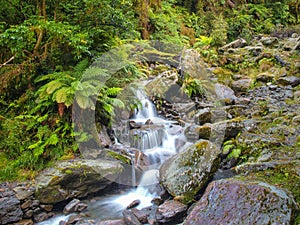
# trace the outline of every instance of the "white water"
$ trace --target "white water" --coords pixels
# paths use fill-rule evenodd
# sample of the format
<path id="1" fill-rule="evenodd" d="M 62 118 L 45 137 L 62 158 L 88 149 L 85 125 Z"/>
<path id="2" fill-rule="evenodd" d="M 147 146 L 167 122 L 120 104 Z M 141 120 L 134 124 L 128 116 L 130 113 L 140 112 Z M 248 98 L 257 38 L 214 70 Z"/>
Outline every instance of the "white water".
<path id="1" fill-rule="evenodd" d="M 140 100 L 143 107 L 137 110 L 133 119 L 136 123 L 140 123 L 144 124 L 149 119 L 153 122 L 153 126 L 161 125 L 164 130 L 163 133 L 151 128 L 152 125 L 149 125 L 149 129 L 145 129 L 139 144 L 139 150 L 143 151 L 147 156 L 151 163 L 147 171 L 145 171 L 139 182 L 136 181 L 135 168 L 132 166 L 132 183 L 134 187 L 138 182 L 139 184 L 138 188 L 133 188 L 122 193 L 114 194 L 98 197 L 90 201 L 84 201 L 88 204 L 87 213 L 90 219 L 102 220 L 122 218 L 122 211 L 135 200 L 139 200 L 140 204 L 136 207 L 139 209 L 152 205 L 151 200 L 156 197 L 158 197 L 158 193 L 152 192 L 149 189 L 158 183 L 158 170 L 161 164 L 170 156 L 176 154 L 175 139 L 182 135 L 180 131 L 173 134 L 169 130 L 173 125 L 172 121 L 168 121 L 158 117 L 156 113 L 155 107 L 142 91 L 138 91 L 137 96 Z M 59 225 L 59 220 L 67 220 L 67 216 L 58 216 L 54 218 L 38 224 L 39 225 Z M 115 143 L 120 144 L 117 139 Z"/>

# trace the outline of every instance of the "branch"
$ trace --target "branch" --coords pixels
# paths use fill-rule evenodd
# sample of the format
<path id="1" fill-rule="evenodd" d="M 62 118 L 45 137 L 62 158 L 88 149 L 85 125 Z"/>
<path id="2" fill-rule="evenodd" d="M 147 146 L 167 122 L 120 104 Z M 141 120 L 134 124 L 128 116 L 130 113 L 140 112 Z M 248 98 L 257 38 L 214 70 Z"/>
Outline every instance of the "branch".
<path id="1" fill-rule="evenodd" d="M 227 4 L 228 4 L 230 8 L 235 8 L 235 5 L 231 0 L 227 0 Z"/>
<path id="2" fill-rule="evenodd" d="M 8 60 L 2 64 L 0 65 L 0 69 L 1 68 L 6 65 L 10 62 L 15 58 L 15 55 L 13 56 Z"/>

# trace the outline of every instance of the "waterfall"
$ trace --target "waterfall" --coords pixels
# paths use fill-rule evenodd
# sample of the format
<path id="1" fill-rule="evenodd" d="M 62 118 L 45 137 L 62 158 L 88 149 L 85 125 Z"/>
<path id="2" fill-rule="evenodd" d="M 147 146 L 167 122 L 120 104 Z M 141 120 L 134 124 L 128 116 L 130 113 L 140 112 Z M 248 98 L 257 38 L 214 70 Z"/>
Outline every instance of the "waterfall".
<path id="1" fill-rule="evenodd" d="M 184 139 L 182 129 L 179 125 L 175 125 L 174 122 L 158 117 L 155 107 L 143 91 L 138 90 L 136 95 L 142 105 L 137 109 L 131 119 L 125 122 L 114 129 L 118 132 L 115 139 L 115 146 L 130 145 L 131 148 L 137 149 L 138 153 L 130 153 L 132 165 L 128 169 L 124 176 L 130 176 L 132 188 L 125 190 L 121 190 L 117 193 L 97 197 L 92 201 L 85 200 L 88 205 L 87 212 L 90 216 L 89 219 L 101 220 L 122 218 L 122 211 L 131 203 L 135 200 L 141 201 L 137 208 L 140 209 L 151 205 L 152 199 L 159 196 L 157 186 L 158 182 L 158 173 L 160 165 L 169 157 L 175 154 L 178 150 L 175 145 L 176 139 Z M 140 166 L 141 158 L 146 156 L 150 164 L 143 173 L 139 180 L 136 171 L 136 167 Z M 57 220 L 49 220 L 39 224 L 41 225 L 59 225 L 58 219 L 65 217 L 59 216 Z M 133 121 L 137 126 L 134 128 L 128 128 L 129 121 Z"/>

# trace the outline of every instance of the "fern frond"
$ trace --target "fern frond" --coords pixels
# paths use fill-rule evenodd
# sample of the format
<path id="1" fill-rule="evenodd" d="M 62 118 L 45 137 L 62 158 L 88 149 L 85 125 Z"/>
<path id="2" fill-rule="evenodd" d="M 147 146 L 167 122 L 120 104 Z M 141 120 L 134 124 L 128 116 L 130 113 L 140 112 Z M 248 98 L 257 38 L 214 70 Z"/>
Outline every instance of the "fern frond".
<path id="1" fill-rule="evenodd" d="M 109 88 L 105 90 L 107 95 L 110 96 L 115 96 L 119 94 L 123 89 L 118 87 L 112 87 L 110 88 Z"/>

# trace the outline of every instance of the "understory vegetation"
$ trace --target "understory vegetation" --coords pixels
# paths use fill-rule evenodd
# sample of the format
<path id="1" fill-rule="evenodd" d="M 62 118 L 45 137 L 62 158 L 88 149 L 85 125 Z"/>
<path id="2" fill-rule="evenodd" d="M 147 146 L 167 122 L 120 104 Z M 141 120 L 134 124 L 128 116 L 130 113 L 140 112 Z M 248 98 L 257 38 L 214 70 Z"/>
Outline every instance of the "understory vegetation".
<path id="1" fill-rule="evenodd" d="M 95 111 L 98 122 L 109 127 L 114 106 L 123 107 L 129 106 L 116 98 L 126 84 L 138 79 L 146 78 L 151 73 L 150 68 L 144 65 L 128 64 L 104 84 L 101 79 L 108 76 L 106 71 L 90 66 L 102 54 L 120 45 L 139 40 L 158 40 L 194 49 L 199 52 L 207 63 L 212 64 L 222 61 L 217 54 L 217 48 L 238 38 L 243 38 L 249 43 L 256 34 L 278 34 L 287 35 L 297 30 L 300 21 L 299 0 L 268 1 L 194 0 L 113 0 L 57 1 L 33 0 L 12 0 L 8 1 L 0 0 L 0 153 L 0 180 L 33 179 L 36 172 L 50 165 L 54 161 L 60 159 L 70 159 L 79 155 L 77 140 L 85 141 L 87 137 L 74 131 L 72 120 L 72 108 L 75 104 L 80 108 Z M 187 76 L 183 83 L 189 96 L 201 96 L 205 94 L 200 81 Z M 230 64 L 222 71 L 237 72 L 249 67 L 249 65 Z M 260 65 L 250 65 L 254 69 Z"/>

